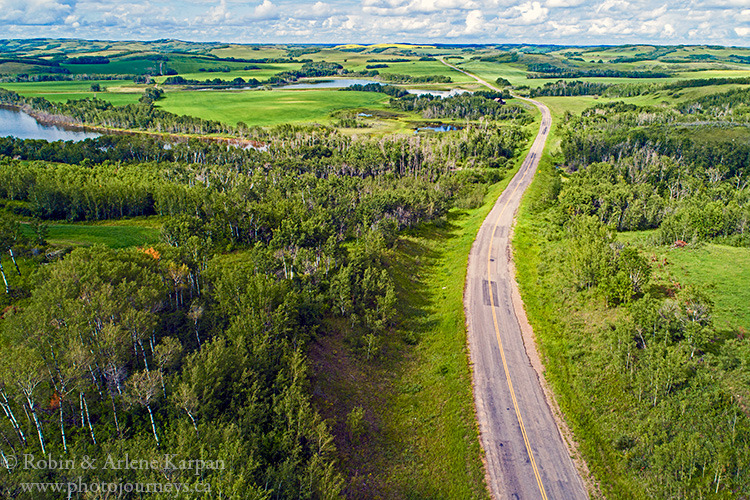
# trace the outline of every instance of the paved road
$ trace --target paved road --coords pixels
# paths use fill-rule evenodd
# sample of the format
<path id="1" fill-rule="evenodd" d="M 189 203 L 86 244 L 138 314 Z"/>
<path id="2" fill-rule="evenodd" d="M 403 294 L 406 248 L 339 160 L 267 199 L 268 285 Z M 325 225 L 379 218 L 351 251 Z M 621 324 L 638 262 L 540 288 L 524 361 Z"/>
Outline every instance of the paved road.
<path id="1" fill-rule="evenodd" d="M 546 400 L 537 375 L 526 352 L 521 328 L 514 310 L 510 269 L 510 230 L 523 193 L 533 178 L 550 129 L 551 117 L 548 108 L 537 101 L 527 100 L 541 110 L 542 118 L 539 132 L 522 166 L 498 200 L 480 229 L 470 253 L 464 299 L 473 372 L 475 401 L 491 491 L 494 498 L 521 500 L 533 499 L 582 500 L 588 496 Z M 494 87 L 476 76 L 464 72 L 490 88 Z"/>

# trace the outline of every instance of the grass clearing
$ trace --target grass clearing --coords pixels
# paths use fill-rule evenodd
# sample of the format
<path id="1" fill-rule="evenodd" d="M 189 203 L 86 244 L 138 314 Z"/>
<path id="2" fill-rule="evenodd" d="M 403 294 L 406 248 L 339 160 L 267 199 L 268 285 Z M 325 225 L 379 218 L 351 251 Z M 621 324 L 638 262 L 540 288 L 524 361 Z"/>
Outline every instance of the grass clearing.
<path id="1" fill-rule="evenodd" d="M 59 246 L 89 246 L 97 244 L 101 244 L 114 248 L 122 248 L 154 244 L 160 240 L 160 223 L 151 218 L 146 218 L 91 224 L 49 223 L 47 241 L 52 245 Z M 32 232 L 29 226 L 24 224 L 21 229 L 28 236 L 32 236 Z"/>
<path id="2" fill-rule="evenodd" d="M 750 289 L 747 285 L 750 281 L 750 248 L 735 247 L 715 244 L 705 244 L 697 247 L 674 248 L 658 247 L 654 249 L 659 257 L 666 258 L 669 264 L 665 269 L 681 283 L 696 285 L 708 293 L 714 303 L 714 322 L 719 329 L 735 332 L 742 330 L 750 331 Z"/>
<path id="3" fill-rule="evenodd" d="M 333 90 L 275 90 L 271 91 L 177 91 L 167 92 L 164 99 L 159 101 L 159 106 L 165 110 L 180 115 L 189 115 L 211 120 L 216 120 L 235 125 L 239 120 L 250 126 L 268 126 L 283 123 L 328 123 L 332 120 L 329 115 L 332 111 L 346 109 L 385 109 L 389 98 L 385 94 L 370 92 L 344 92 Z"/>
<path id="4" fill-rule="evenodd" d="M 65 102 L 69 100 L 76 100 L 96 97 L 108 101 L 117 106 L 137 103 L 143 92 L 131 81 L 115 80 L 109 81 L 40 82 L 28 83 L 1 83 L 0 87 L 17 93 L 25 97 L 41 97 L 53 102 Z M 92 84 L 98 83 L 107 90 L 103 92 L 94 92 L 90 90 Z"/>

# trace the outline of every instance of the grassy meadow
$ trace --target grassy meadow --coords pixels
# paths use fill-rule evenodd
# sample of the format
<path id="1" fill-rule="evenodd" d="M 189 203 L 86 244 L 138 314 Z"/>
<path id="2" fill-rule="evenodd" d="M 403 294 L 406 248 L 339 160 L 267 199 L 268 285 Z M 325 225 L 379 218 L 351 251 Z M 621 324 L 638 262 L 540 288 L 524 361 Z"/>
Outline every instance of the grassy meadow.
<path id="1" fill-rule="evenodd" d="M 95 97 L 106 100 L 117 106 L 136 103 L 143 93 L 143 86 L 137 86 L 132 81 L 113 80 L 109 81 L 72 81 L 28 83 L 0 83 L 0 87 L 17 93 L 26 97 L 41 97 L 53 102 L 64 102 L 71 100 L 91 98 Z M 91 92 L 91 86 L 96 83 L 107 90 L 103 92 Z"/>
<path id="2" fill-rule="evenodd" d="M 160 222 L 152 218 L 111 221 L 99 223 L 49 223 L 47 241 L 54 246 L 89 246 L 100 244 L 113 248 L 122 248 L 147 245 L 157 243 L 160 238 Z M 23 224 L 22 229 L 27 236 L 32 236 L 32 232 L 28 224 Z"/>
<path id="3" fill-rule="evenodd" d="M 165 99 L 159 101 L 159 106 L 167 111 L 181 115 L 186 114 L 233 124 L 241 121 L 251 126 L 269 126 L 284 123 L 328 123 L 332 120 L 329 115 L 332 111 L 344 109 L 367 110 L 385 109 L 388 98 L 385 94 L 360 92 L 343 92 L 335 90 L 284 90 L 264 91 L 253 90 L 249 91 L 208 91 L 196 92 L 182 91 L 168 92 Z"/>

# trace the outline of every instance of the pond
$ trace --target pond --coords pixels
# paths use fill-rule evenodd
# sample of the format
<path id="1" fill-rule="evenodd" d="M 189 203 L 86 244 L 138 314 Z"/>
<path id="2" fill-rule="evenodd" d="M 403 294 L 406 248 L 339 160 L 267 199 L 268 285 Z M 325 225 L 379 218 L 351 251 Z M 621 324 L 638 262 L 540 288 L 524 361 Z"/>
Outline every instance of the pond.
<path id="1" fill-rule="evenodd" d="M 75 130 L 61 126 L 41 124 L 31 116 L 14 108 L 0 107 L 0 137 L 13 136 L 20 139 L 41 139 L 49 141 L 55 141 L 60 140 L 77 142 L 89 138 L 99 137 L 102 134 L 79 130 Z"/>
<path id="2" fill-rule="evenodd" d="M 287 84 L 275 88 L 282 90 L 311 89 L 340 88 L 345 88 L 354 85 L 365 85 L 374 83 L 381 84 L 373 80 L 359 79 L 332 79 L 330 80 L 315 80 L 306 82 Z"/>
<path id="3" fill-rule="evenodd" d="M 408 93 L 421 96 L 422 95 L 429 94 L 434 96 L 438 96 L 442 98 L 455 96 L 472 92 L 462 89 L 453 89 L 449 91 L 445 91 L 422 89 L 407 89 Z"/>
<path id="4" fill-rule="evenodd" d="M 428 126 L 420 127 L 416 128 L 414 132 L 415 134 L 421 131 L 440 132 L 445 132 L 461 130 L 461 127 L 449 124 L 437 124 L 433 126 Z"/>

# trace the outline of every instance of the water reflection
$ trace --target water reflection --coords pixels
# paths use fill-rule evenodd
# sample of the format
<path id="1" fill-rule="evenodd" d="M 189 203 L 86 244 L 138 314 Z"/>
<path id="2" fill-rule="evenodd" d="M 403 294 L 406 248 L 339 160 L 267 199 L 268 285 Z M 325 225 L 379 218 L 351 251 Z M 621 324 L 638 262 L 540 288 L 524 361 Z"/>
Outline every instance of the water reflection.
<path id="1" fill-rule="evenodd" d="M 49 141 L 56 141 L 60 140 L 77 142 L 89 138 L 99 137 L 101 134 L 87 131 L 75 130 L 54 125 L 47 125 L 39 123 L 31 116 L 21 111 L 12 108 L 0 107 L 0 137 L 13 136 L 20 139 L 41 139 Z"/>

